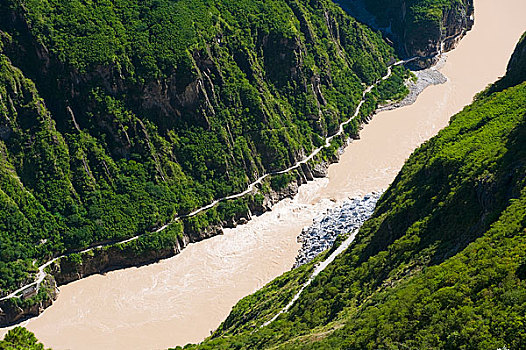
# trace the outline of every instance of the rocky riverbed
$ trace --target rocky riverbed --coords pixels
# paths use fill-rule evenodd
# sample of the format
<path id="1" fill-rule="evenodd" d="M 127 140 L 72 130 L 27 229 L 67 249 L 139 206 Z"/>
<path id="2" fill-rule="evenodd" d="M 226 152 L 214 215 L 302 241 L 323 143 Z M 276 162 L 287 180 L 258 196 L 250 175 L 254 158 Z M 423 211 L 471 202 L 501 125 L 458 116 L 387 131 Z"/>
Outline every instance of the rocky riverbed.
<path id="1" fill-rule="evenodd" d="M 328 210 L 323 214 L 313 220 L 313 224 L 309 227 L 304 228 L 298 238 L 298 242 L 302 244 L 293 267 L 296 268 L 313 260 L 316 256 L 332 246 L 340 234 L 347 234 L 359 228 L 374 212 L 376 204 L 382 193 L 380 192 L 374 192 L 363 197 L 358 197 L 346 200 L 340 206 Z"/>

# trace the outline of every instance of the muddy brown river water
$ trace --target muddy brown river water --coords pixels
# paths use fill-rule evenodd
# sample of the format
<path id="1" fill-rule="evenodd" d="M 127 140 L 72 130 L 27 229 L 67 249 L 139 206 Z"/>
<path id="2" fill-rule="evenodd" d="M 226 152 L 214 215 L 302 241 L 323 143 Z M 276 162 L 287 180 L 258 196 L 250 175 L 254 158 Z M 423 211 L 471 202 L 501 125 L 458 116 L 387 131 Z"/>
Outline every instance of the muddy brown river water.
<path id="1" fill-rule="evenodd" d="M 448 79 L 447 83 L 427 88 L 413 105 L 378 114 L 361 132 L 361 139 L 352 143 L 345 151 L 339 163 L 330 166 L 328 179 L 319 179 L 301 187 L 300 192 L 294 199 L 280 202 L 269 212 L 238 228 L 225 230 L 225 234 L 190 246 L 177 256 L 148 266 L 127 269 L 94 276 L 60 287 L 59 299 L 39 317 L 22 323 L 29 329 L 47 346 L 57 350 L 64 349 L 160 349 L 202 340 L 223 321 L 237 301 L 291 268 L 299 247 L 296 238 L 304 226 L 308 226 L 315 217 L 345 198 L 383 189 L 389 185 L 413 150 L 446 126 L 450 117 L 472 101 L 473 95 L 504 74 L 508 60 L 520 36 L 526 29 L 526 0 L 475 0 L 475 26 L 453 51 L 447 54 L 447 61 L 440 70 Z M 0 339 L 7 330 L 0 329 Z"/>

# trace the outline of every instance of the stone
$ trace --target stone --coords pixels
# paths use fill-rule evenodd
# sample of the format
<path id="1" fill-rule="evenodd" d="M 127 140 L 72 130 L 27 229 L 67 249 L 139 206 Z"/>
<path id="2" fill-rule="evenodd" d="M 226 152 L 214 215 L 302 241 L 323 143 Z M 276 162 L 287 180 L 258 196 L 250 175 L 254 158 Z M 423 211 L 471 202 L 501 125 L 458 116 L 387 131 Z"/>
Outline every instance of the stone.
<path id="1" fill-rule="evenodd" d="M 381 193 L 374 192 L 361 198 L 353 198 L 345 201 L 337 207 L 327 210 L 325 215 L 315 218 L 312 225 L 303 229 L 297 240 L 302 246 L 298 253 L 294 267 L 297 267 L 310 262 L 318 255 L 324 251 L 331 248 L 338 237 L 342 234 L 349 233 L 359 228 L 373 213 Z"/>

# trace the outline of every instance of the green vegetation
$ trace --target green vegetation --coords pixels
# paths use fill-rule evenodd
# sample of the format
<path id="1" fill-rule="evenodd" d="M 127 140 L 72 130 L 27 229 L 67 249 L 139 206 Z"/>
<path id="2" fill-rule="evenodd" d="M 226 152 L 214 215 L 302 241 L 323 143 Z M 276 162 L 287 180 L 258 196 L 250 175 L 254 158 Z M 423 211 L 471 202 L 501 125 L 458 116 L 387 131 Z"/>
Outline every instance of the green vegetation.
<path id="1" fill-rule="evenodd" d="M 377 99 L 377 102 L 383 104 L 387 102 L 399 101 L 406 97 L 409 92 L 408 88 L 405 84 L 406 81 L 416 79 L 415 75 L 413 74 L 402 66 L 394 66 L 393 69 L 393 74 L 387 79 L 380 82 L 372 91 L 373 96 Z"/>
<path id="2" fill-rule="evenodd" d="M 286 168 L 316 147 L 353 113 L 364 88 L 385 74 L 394 52 L 379 35 L 353 20 L 329 0 L 245 0 L 121 0 L 115 1 L 7 0 L 0 2 L 0 194 L 0 296 L 32 279 L 37 265 L 55 256 L 103 243 L 111 243 L 154 230 L 175 218 L 224 196 L 245 190 L 247 184 L 262 174 Z M 226 225 L 262 201 L 261 197 L 249 197 L 223 204 L 162 234 L 149 234 L 124 248 L 130 258 L 175 245 L 182 236 L 195 235 L 213 225 Z M 295 178 L 285 175 L 272 179 L 272 187 L 281 189 Z M 382 100 L 402 91 L 400 78 L 390 86 Z M 334 140 L 334 146 L 320 155 L 316 162 L 331 157 L 342 140 Z M 369 101 L 363 117 L 377 106 L 374 98 Z M 359 119 L 345 130 L 356 134 Z M 83 256 L 71 257 L 70 261 L 80 263 Z"/>
<path id="3" fill-rule="evenodd" d="M 4 340 L 0 340 L 0 350 L 45 350 L 44 346 L 40 343 L 39 343 L 34 334 L 21 327 L 16 327 L 8 332 L 4 338 Z"/>
<path id="4" fill-rule="evenodd" d="M 247 315 L 237 310 L 246 308 L 244 301 L 235 307 L 227 322 L 198 348 L 204 349 L 519 349 L 526 347 L 526 208 L 526 81 L 514 85 L 526 56 L 510 62 L 507 76 L 476 98 L 474 102 L 452 118 L 449 126 L 413 153 L 394 182 L 382 197 L 372 218 L 365 223 L 352 245 L 313 281 L 290 310 L 268 326 L 260 328 L 229 328 L 228 325 L 242 324 Z M 249 318 L 249 324 L 260 324 L 277 310 L 254 296 L 247 300 L 259 300 L 259 304 L 250 306 L 263 318 Z M 258 295 L 276 294 L 272 284 L 265 290 L 258 291 Z M 288 296 L 288 287 L 283 287 L 284 298 Z M 291 271 L 287 276 L 293 276 L 302 272 Z M 513 57 L 522 51 L 522 42 Z"/>

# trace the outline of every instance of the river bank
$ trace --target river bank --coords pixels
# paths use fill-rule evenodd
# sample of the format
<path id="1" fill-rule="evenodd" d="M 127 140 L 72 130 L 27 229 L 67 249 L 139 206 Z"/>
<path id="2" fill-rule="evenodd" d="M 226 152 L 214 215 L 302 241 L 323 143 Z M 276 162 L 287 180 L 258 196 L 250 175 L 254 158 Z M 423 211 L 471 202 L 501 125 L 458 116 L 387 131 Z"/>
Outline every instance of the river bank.
<path id="1" fill-rule="evenodd" d="M 412 150 L 447 124 L 450 116 L 471 101 L 474 94 L 503 74 L 508 58 L 525 26 L 521 15 L 526 5 L 520 0 L 508 0 L 498 3 L 487 0 L 478 0 L 475 4 L 477 13 L 475 27 L 448 56 L 448 60 L 441 71 L 449 79 L 447 83 L 427 88 L 412 106 L 380 113 L 361 131 L 360 140 L 354 141 L 346 150 L 338 163 L 329 168 L 329 178 L 316 180 L 300 187 L 298 195 L 277 204 L 272 210 L 235 229 L 226 229 L 224 234 L 188 247 L 175 257 L 152 265 L 112 272 L 104 276 L 98 275 L 61 287 L 61 295 L 53 307 L 45 311 L 42 317 L 23 323 L 44 342 L 55 349 L 123 348 L 136 349 L 162 348 L 201 340 L 223 320 L 237 301 L 290 268 L 294 262 L 299 246 L 296 239 L 302 228 L 311 223 L 313 218 L 329 208 L 346 198 L 386 188 L 393 179 Z"/>

